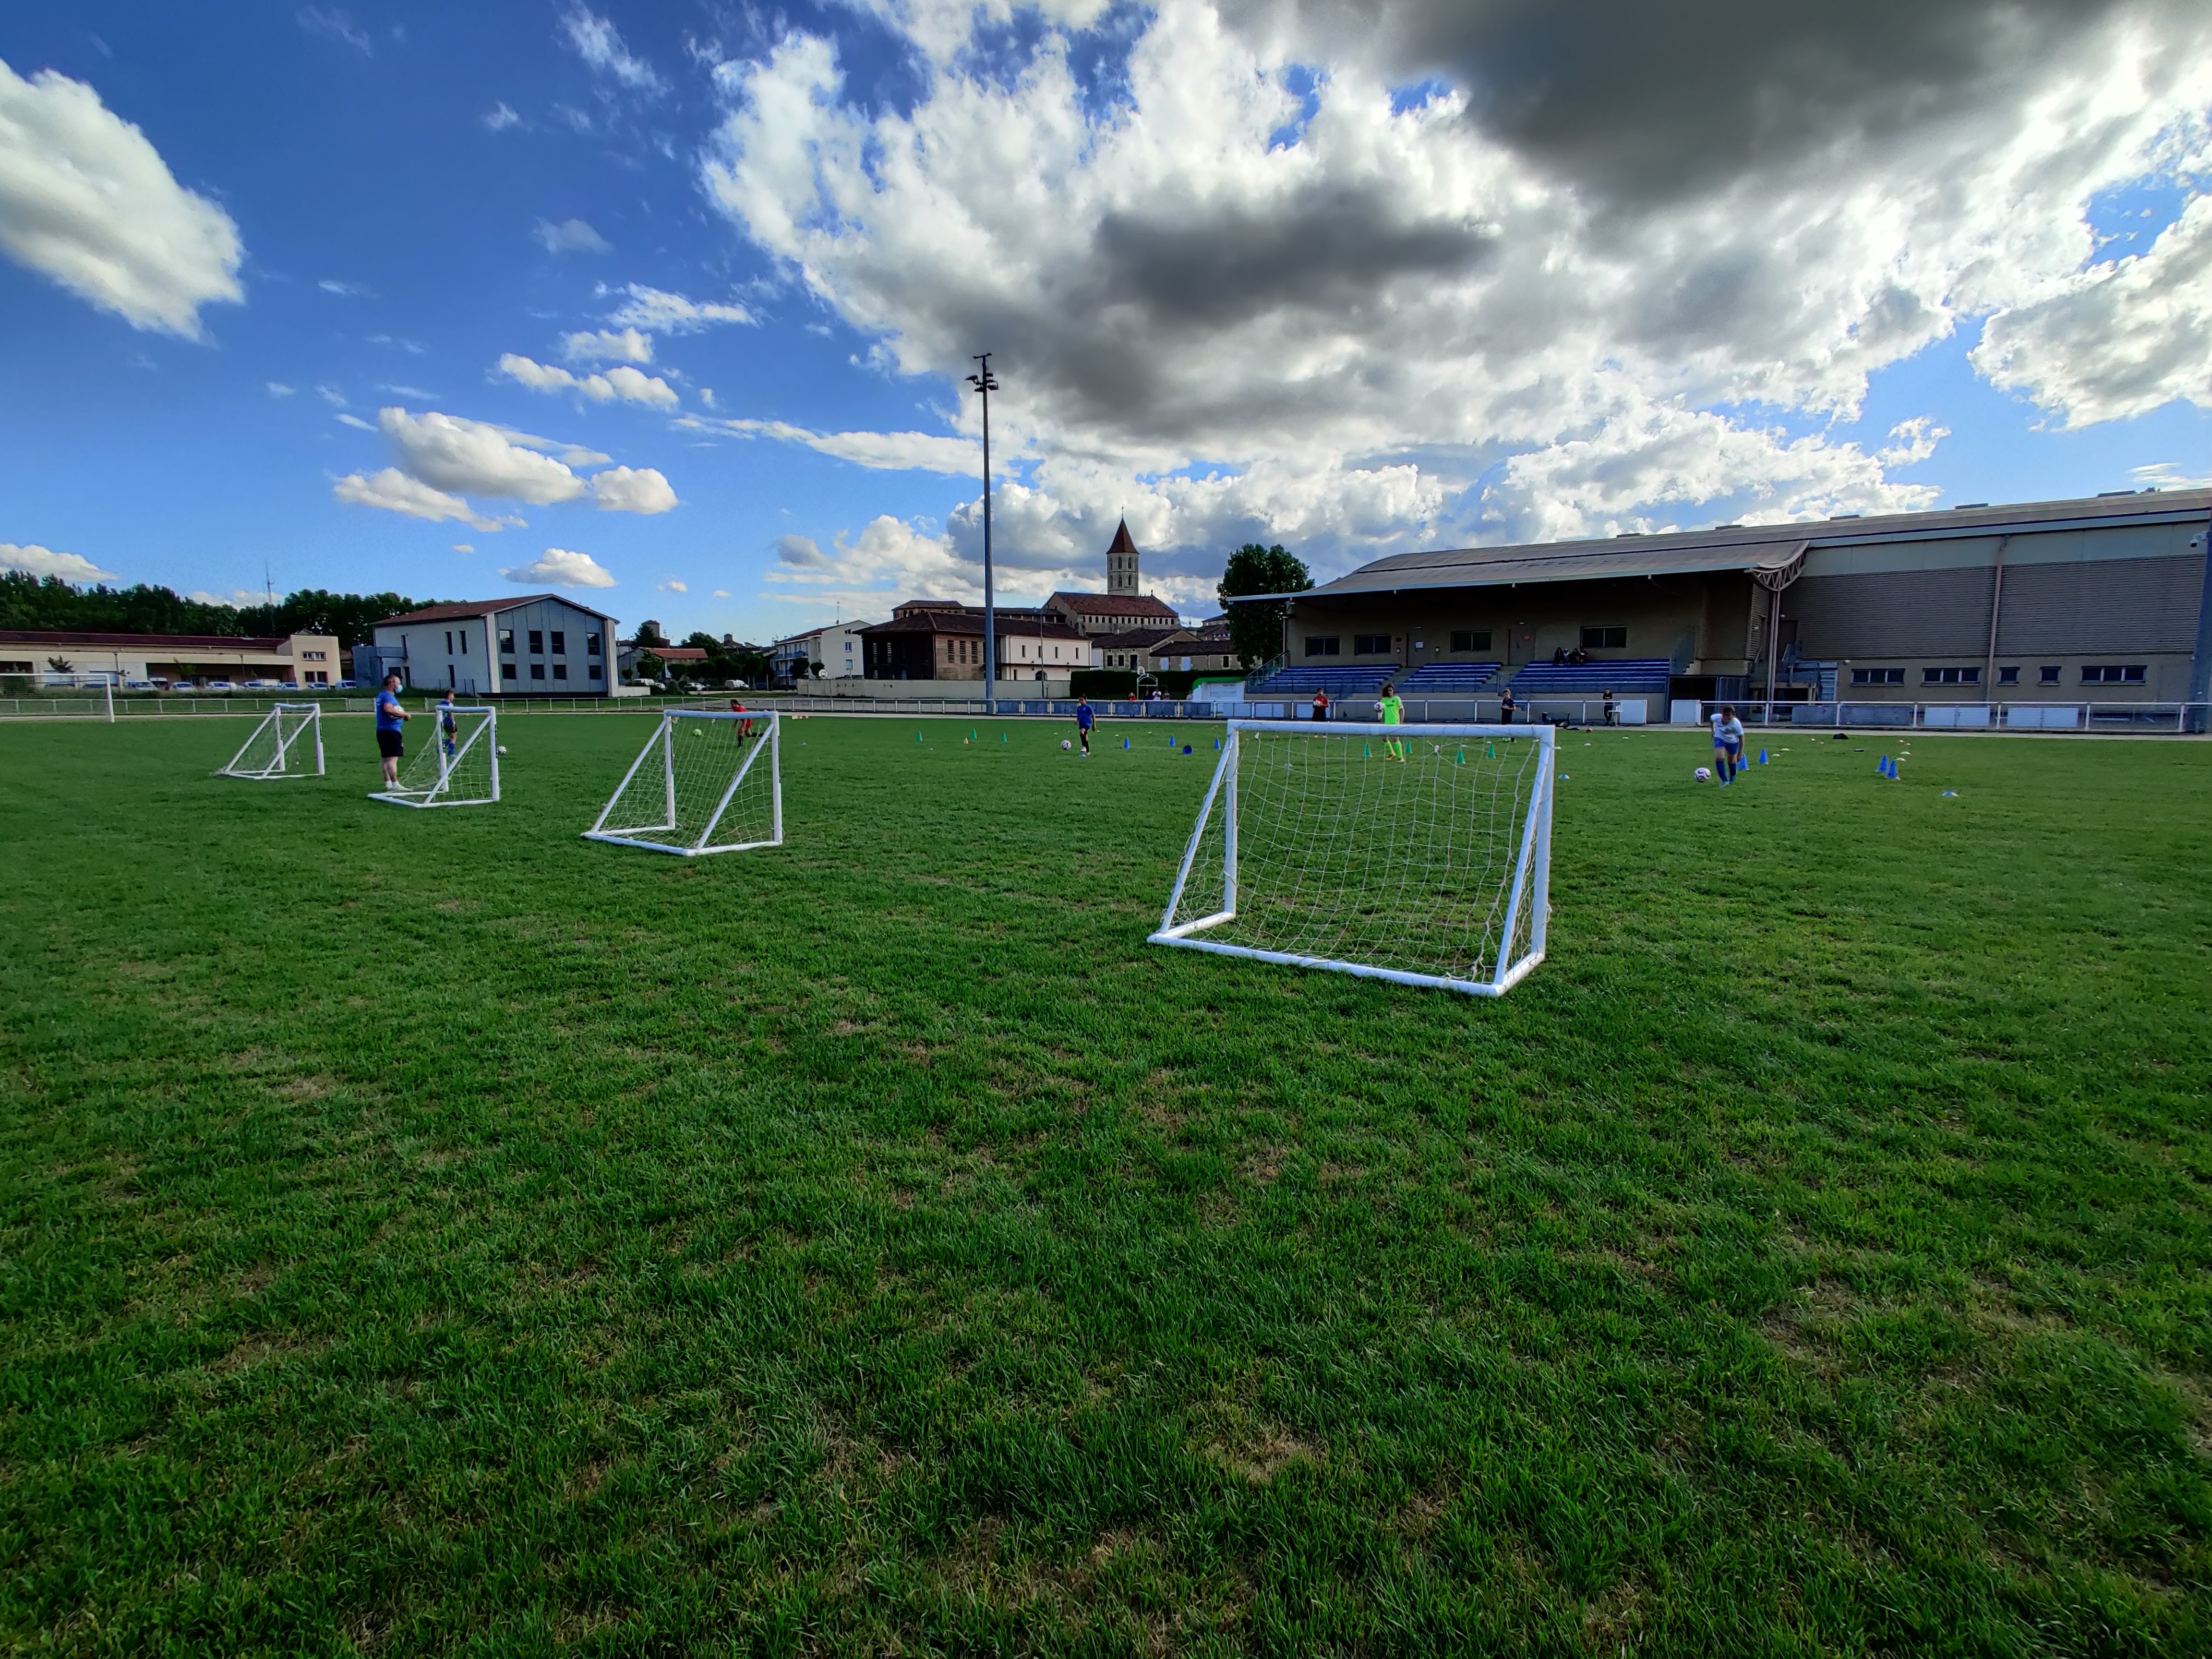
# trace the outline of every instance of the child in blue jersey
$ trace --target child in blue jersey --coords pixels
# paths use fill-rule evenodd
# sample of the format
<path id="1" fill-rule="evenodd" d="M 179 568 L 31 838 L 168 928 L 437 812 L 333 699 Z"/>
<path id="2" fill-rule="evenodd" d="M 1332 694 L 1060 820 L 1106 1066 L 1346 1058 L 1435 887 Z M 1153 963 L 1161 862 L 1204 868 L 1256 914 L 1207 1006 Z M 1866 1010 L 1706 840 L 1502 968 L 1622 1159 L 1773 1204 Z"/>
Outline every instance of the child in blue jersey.
<path id="1" fill-rule="evenodd" d="M 1095 715 L 1085 698 L 1079 698 L 1075 713 L 1082 757 L 1088 758 L 1090 752 L 1090 739 L 1095 720 Z"/>
<path id="2" fill-rule="evenodd" d="M 455 757 L 458 747 L 458 726 L 453 697 L 450 690 L 441 700 L 437 710 L 440 739 L 445 760 L 449 763 Z"/>
<path id="3" fill-rule="evenodd" d="M 397 672 L 387 675 L 375 700 L 376 737 L 386 787 L 397 787 L 399 762 L 404 757 L 404 724 L 410 717 L 401 704 L 398 693 L 402 682 Z"/>
<path id="4" fill-rule="evenodd" d="M 1714 769 L 1719 783 L 1725 787 L 1741 769 L 1745 737 L 1744 729 L 1732 706 L 1724 706 L 1711 720 L 1715 754 Z"/>

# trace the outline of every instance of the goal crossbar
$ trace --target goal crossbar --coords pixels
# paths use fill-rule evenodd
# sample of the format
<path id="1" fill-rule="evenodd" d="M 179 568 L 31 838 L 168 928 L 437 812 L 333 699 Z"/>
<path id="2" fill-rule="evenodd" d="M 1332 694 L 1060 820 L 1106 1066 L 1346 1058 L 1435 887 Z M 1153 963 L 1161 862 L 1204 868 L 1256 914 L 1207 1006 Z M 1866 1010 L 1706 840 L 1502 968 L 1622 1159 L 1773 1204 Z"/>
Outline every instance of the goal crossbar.
<path id="1" fill-rule="evenodd" d="M 496 709 L 489 706 L 439 705 L 432 709 L 430 744 L 410 762 L 396 787 L 370 793 L 369 799 L 399 805 L 418 808 L 492 805 L 499 802 L 501 787 Z M 453 720 L 453 747 L 448 751 L 447 720 Z"/>
<path id="2" fill-rule="evenodd" d="M 657 726 L 583 838 L 688 857 L 781 846 L 784 838 L 780 761 L 781 716 L 775 711 L 664 710 Z M 682 748 L 678 735 L 686 722 L 717 722 L 737 731 L 744 753 L 725 787 L 700 794 L 692 787 L 700 781 Z M 762 834 L 722 844 L 710 844 L 763 754 L 768 769 L 768 819 Z M 635 792 L 659 802 L 659 810 L 645 814 L 643 822 L 623 822 L 609 828 L 609 820 Z M 711 808 L 696 817 L 696 831 L 685 822 L 686 808 L 711 799 Z M 741 728 L 748 724 L 757 730 L 747 739 Z M 643 776 L 641 793 L 631 788 Z"/>
<path id="3" fill-rule="evenodd" d="M 1505 994 L 1544 960 L 1547 945 L 1549 865 L 1557 736 L 1552 727 L 1468 724 L 1295 723 L 1233 720 L 1152 943 L 1492 998 Z M 1403 842 L 1407 862 L 1395 915 L 1370 893 L 1316 894 L 1316 879 L 1356 878 L 1353 854 L 1374 841 Z M 1334 742 L 1341 750 L 1321 753 L 1323 790 L 1319 803 L 1273 776 L 1273 754 L 1255 769 L 1247 745 L 1291 754 Z M 1262 860 L 1284 854 L 1299 866 L 1288 876 L 1254 860 L 1241 818 L 1249 809 L 1271 842 Z M 1458 902 L 1457 939 L 1422 939 L 1425 899 L 1440 914 Z M 1381 787 L 1349 793 L 1350 768 L 1391 768 L 1395 761 L 1407 769 L 1380 771 Z M 1380 819 L 1395 811 L 1419 832 L 1395 835 L 1405 823 L 1358 822 L 1361 810 Z M 1457 945 L 1458 958 L 1428 968 L 1407 964 L 1425 952 L 1446 956 Z M 1494 820 L 1502 810 L 1512 833 L 1501 843 Z M 1318 940 L 1322 948 L 1279 948 L 1293 940 Z M 1179 918 L 1189 898 L 1203 914 Z M 1376 875 L 1371 855 L 1357 873 Z M 1497 765 L 1500 744 L 1508 745 L 1506 766 Z M 1300 762 L 1291 758 L 1281 769 L 1295 775 Z M 1468 746 L 1480 746 L 1469 778 Z"/>
<path id="4" fill-rule="evenodd" d="M 260 781 L 325 775 L 325 761 L 320 724 L 321 706 L 313 703 L 278 702 L 261 719 L 229 762 L 216 775 Z"/>

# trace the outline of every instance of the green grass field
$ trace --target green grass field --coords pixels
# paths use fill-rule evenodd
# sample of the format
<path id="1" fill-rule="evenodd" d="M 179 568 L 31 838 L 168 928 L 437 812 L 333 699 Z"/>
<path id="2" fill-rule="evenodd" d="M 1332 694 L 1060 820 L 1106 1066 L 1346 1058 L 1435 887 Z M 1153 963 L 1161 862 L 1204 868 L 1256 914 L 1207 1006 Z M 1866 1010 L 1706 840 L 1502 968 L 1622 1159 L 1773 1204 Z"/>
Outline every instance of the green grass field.
<path id="1" fill-rule="evenodd" d="M 209 777 L 244 734 L 237 721 L 1 726 L 0 1649 L 52 1653 L 2185 1653 L 2212 1648 L 2212 746 L 1922 737 L 1897 786 L 1874 775 L 1881 741 L 1800 738 L 1732 791 L 1692 786 L 1698 734 L 1564 739 L 1549 962 L 1499 1003 L 1146 946 L 1212 761 L 1170 756 L 1158 726 L 1082 765 L 1042 726 L 811 720 L 787 730 L 785 848 L 686 862 L 577 839 L 646 729 L 628 716 L 512 719 L 505 804 L 419 813 L 375 805 L 367 722 L 332 721 L 328 779 L 260 786 Z"/>

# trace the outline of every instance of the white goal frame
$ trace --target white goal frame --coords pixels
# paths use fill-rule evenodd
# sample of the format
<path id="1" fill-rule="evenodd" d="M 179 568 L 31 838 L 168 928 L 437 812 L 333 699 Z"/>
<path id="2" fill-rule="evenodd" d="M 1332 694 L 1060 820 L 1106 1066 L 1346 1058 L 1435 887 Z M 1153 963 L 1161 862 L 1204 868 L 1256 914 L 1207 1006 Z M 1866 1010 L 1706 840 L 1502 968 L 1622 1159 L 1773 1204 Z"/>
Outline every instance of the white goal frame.
<path id="1" fill-rule="evenodd" d="M 410 808 L 485 805 L 498 803 L 501 793 L 496 708 L 454 704 L 450 711 L 456 715 L 483 716 L 457 744 L 453 755 L 446 755 L 442 726 L 443 706 L 434 706 L 428 717 L 432 732 L 430 753 L 438 760 L 437 779 L 425 788 L 411 790 L 405 787 L 406 775 L 403 771 L 400 787 L 370 793 L 368 799 Z M 487 793 L 463 793 L 455 782 L 461 763 L 480 744 L 483 747 L 490 770 Z"/>
<path id="2" fill-rule="evenodd" d="M 623 775 L 590 830 L 582 832 L 583 838 L 686 857 L 741 851 L 782 845 L 784 831 L 780 761 L 781 714 L 775 711 L 736 711 L 671 708 L 663 710 L 659 725 Z M 679 720 L 750 721 L 766 727 L 760 732 L 698 835 L 687 843 L 651 839 L 646 835 L 606 830 L 605 822 L 640 769 L 658 752 L 665 783 L 665 823 L 632 829 L 674 830 L 678 814 L 676 796 L 676 732 Z M 706 846 L 753 767 L 766 753 L 770 773 L 772 832 L 769 838 L 721 846 Z"/>
<path id="3" fill-rule="evenodd" d="M 1488 997 L 1502 996 L 1544 960 L 1547 940 L 1549 867 L 1556 763 L 1556 732 L 1552 726 L 1455 724 L 1306 723 L 1231 720 L 1222 754 L 1183 857 L 1162 921 L 1147 942 Z M 1238 900 L 1238 765 L 1241 735 L 1246 732 L 1283 737 L 1536 742 L 1540 749 L 1513 869 L 1495 972 L 1487 979 L 1420 973 L 1330 957 L 1272 951 L 1204 938 L 1206 931 L 1237 918 Z M 1175 916 L 1217 804 L 1222 808 L 1224 836 L 1224 881 L 1219 909 L 1177 926 Z M 1517 958 L 1508 957 L 1526 904 L 1529 948 Z"/>
<path id="4" fill-rule="evenodd" d="M 325 775 L 325 757 L 320 725 L 321 707 L 317 703 L 276 702 L 258 724 L 232 758 L 216 775 L 254 781 L 275 781 Z M 314 764 L 312 772 L 287 770 L 285 761 L 303 738 L 312 736 Z M 258 767 L 241 765 L 263 733 L 272 730 L 276 742 L 273 756 L 266 764 Z M 283 716 L 305 716 L 304 722 L 286 737 Z"/>

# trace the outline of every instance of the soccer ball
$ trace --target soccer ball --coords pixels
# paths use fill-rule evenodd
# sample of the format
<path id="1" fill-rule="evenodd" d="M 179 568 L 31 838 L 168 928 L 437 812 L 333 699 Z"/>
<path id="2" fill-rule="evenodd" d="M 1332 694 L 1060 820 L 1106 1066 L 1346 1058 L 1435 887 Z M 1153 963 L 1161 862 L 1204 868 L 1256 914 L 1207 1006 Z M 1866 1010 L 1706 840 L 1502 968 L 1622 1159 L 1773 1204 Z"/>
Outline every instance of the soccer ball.
<path id="1" fill-rule="evenodd" d="M 508 751 L 505 745 L 498 745 L 496 752 L 501 756 L 507 755 Z"/>
<path id="2" fill-rule="evenodd" d="M 1072 741 L 1064 739 L 1060 746 L 1064 752 L 1072 750 L 1073 745 Z"/>
<path id="3" fill-rule="evenodd" d="M 1711 775 L 1711 770 L 1707 767 L 1700 766 L 1694 769 L 1693 775 L 1695 780 L 1701 782 L 1710 781 Z"/>

